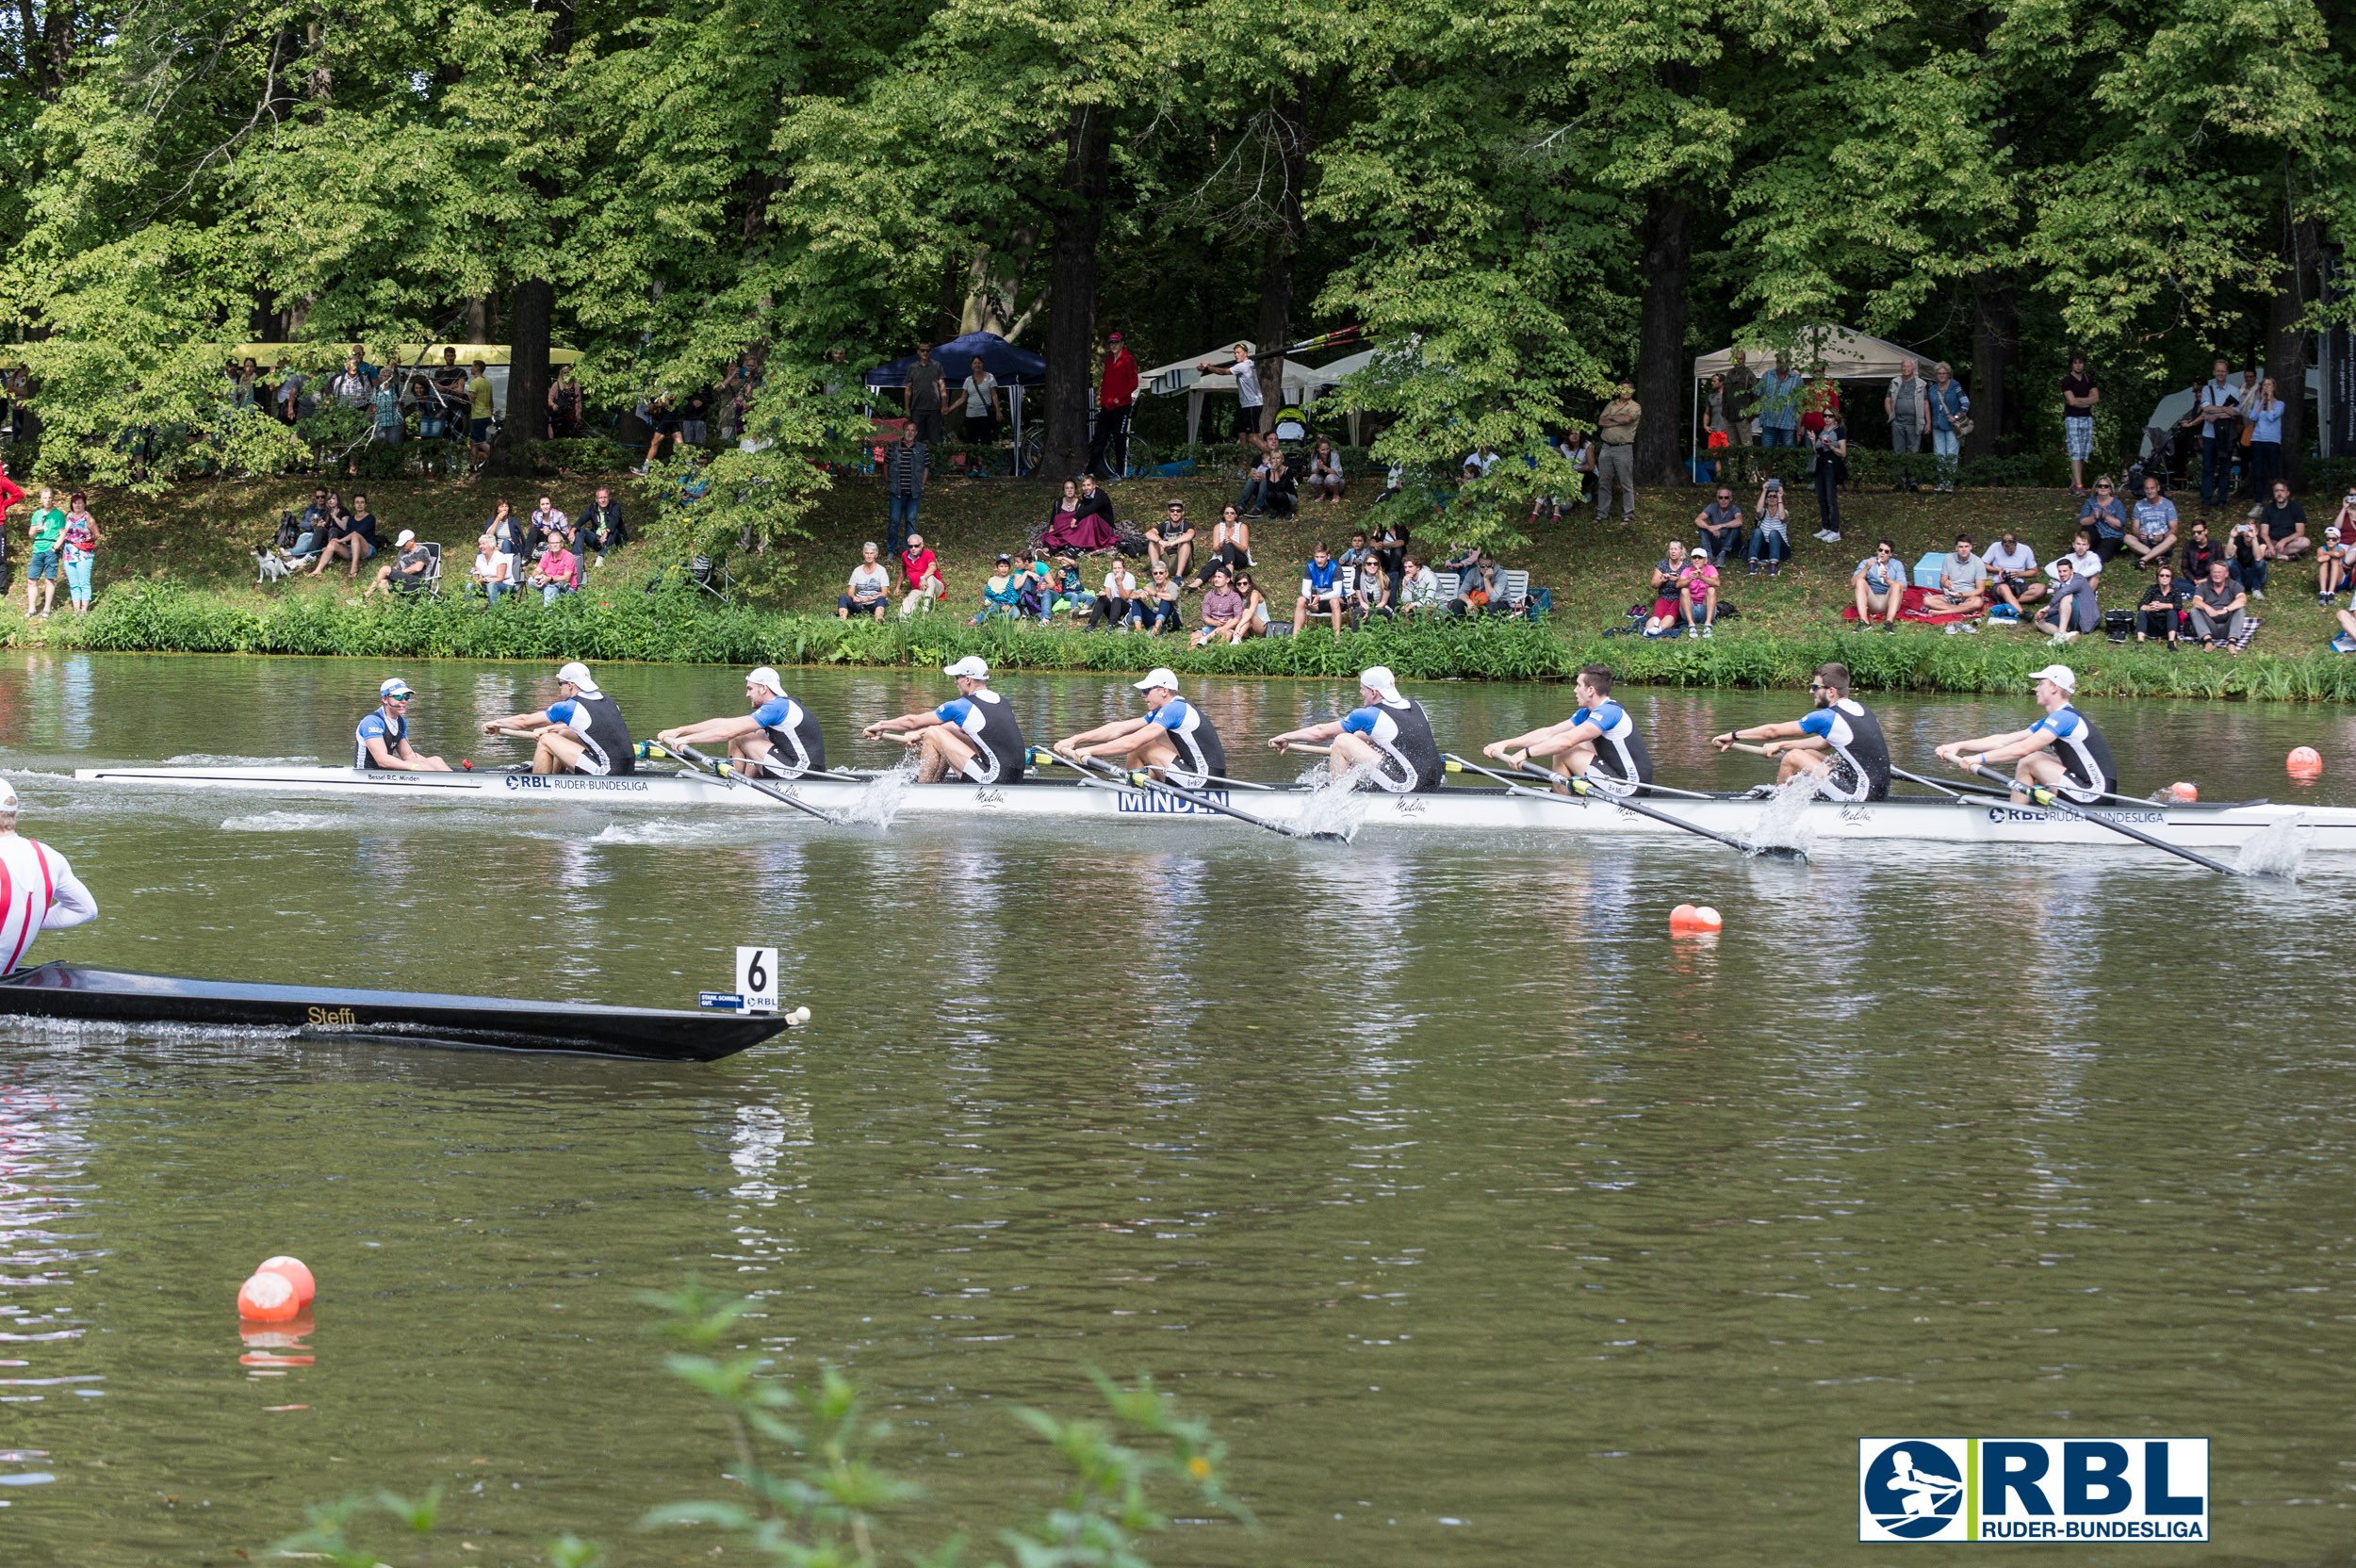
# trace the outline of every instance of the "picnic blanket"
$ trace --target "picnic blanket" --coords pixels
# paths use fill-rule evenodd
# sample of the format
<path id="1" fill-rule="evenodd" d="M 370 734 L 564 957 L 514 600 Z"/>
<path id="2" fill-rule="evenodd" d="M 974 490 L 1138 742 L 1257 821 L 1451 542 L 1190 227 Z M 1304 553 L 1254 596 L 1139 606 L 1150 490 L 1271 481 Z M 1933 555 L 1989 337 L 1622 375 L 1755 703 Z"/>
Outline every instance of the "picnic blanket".
<path id="1" fill-rule="evenodd" d="M 1899 620 L 1934 625 L 1975 619 L 1979 612 L 1927 612 L 1922 608 L 1933 590 L 1917 587 L 1907 587 L 1903 590 Z M 1859 619 L 1855 605 L 1851 604 L 1841 612 L 1843 619 L 1854 622 Z"/>

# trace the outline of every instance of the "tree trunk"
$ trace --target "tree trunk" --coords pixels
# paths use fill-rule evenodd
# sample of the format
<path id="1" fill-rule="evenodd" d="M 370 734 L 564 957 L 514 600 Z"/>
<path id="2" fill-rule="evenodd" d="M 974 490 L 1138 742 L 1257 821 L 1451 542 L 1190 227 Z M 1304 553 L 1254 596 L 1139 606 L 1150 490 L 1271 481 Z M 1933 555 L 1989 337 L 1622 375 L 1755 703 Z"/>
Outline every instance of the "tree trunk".
<path id="1" fill-rule="evenodd" d="M 1259 374 L 1264 394 L 1262 430 L 1273 430 L 1284 400 L 1282 351 L 1292 335 L 1290 307 L 1294 286 L 1294 259 L 1306 230 L 1302 205 L 1310 144 L 1309 109 L 1304 89 L 1293 106 L 1294 118 L 1281 122 L 1278 134 L 1284 186 L 1277 204 L 1280 226 L 1269 234 L 1264 249 L 1259 308 L 1255 329 Z"/>
<path id="2" fill-rule="evenodd" d="M 2277 395 L 2283 403 L 2282 433 L 2282 474 L 2296 494 L 2303 485 L 2305 385 L 2310 333 L 2299 322 L 2316 295 L 2315 275 L 2321 238 L 2314 221 L 2294 220 L 2284 213 L 2280 259 L 2270 303 L 2266 374 L 2273 379 Z"/>
<path id="3" fill-rule="evenodd" d="M 1642 483 L 1665 483 L 1676 476 L 1689 423 L 1688 405 L 1693 391 L 1684 354 L 1688 308 L 1687 288 L 1692 249 L 1692 208 L 1683 193 L 1661 188 L 1651 195 L 1644 230 L 1644 289 L 1641 301 L 1636 380 L 1637 399 L 1642 410 L 1632 454 L 1636 480 Z"/>
<path id="4" fill-rule="evenodd" d="M 1091 404 L 1095 306 L 1099 279 L 1098 247 L 1110 184 L 1109 110 L 1084 106 L 1072 110 L 1051 254 L 1049 286 L 1054 299 L 1045 354 L 1048 411 L 1040 474 L 1058 479 L 1078 474 L 1088 466 Z"/>
<path id="5" fill-rule="evenodd" d="M 512 289 L 510 303 L 510 358 L 505 417 L 491 463 L 493 471 L 516 475 L 530 473 L 530 447 L 546 438 L 549 368 L 548 362 L 554 297 L 553 285 L 546 279 L 523 279 Z"/>
<path id="6" fill-rule="evenodd" d="M 2018 449 L 2022 414 L 2008 390 L 2019 330 L 2017 308 L 2009 284 L 1999 274 L 1984 274 L 1974 282 L 1975 321 L 1972 383 L 1966 389 L 1972 400 L 1972 432 L 1964 438 L 1962 449 L 1966 457 L 1985 457 Z"/>
<path id="7" fill-rule="evenodd" d="M 936 346 L 960 335 L 966 301 L 968 267 L 952 257 L 945 262 L 936 311 L 936 319 L 931 340 Z"/>
<path id="8" fill-rule="evenodd" d="M 474 344 L 486 344 L 490 342 L 491 323 L 488 296 L 478 296 L 470 301 L 467 307 L 468 342 Z"/>

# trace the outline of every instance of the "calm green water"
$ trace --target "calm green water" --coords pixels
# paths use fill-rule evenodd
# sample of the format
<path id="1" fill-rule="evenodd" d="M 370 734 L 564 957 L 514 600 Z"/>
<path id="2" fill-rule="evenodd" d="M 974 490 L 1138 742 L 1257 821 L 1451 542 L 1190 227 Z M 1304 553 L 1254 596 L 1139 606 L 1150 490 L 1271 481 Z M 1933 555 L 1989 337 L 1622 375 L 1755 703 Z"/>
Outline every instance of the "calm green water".
<path id="1" fill-rule="evenodd" d="M 1121 825 L 1099 833 L 807 830 L 791 821 L 456 810 L 95 792 L 53 776 L 81 762 L 204 756 L 340 760 L 383 670 L 349 662 L 9 658 L 0 665 L 0 738 L 36 833 L 67 852 L 106 909 L 97 925 L 42 939 L 40 956 L 182 972 L 678 1004 L 726 977 L 734 942 L 775 939 L 818 1024 L 793 1045 L 692 1070 L 338 1049 L 212 1037 L 15 1031 L 0 1059 L 0 1562 L 32 1565 L 230 1561 L 295 1527 L 304 1504 L 362 1482 L 452 1494 L 437 1562 L 524 1563 L 562 1527 L 619 1542 L 619 1562 L 704 1562 L 708 1542 L 630 1533 L 645 1508 L 724 1489 L 718 1431 L 656 1368 L 633 1294 L 695 1272 L 760 1297 L 757 1336 L 785 1371 L 847 1365 L 901 1423 L 894 1449 L 941 1505 L 908 1542 L 997 1519 L 1053 1472 L 1009 1407 L 1088 1403 L 1083 1366 L 1155 1370 L 1219 1425 L 1266 1532 L 1187 1526 L 1161 1555 L 1184 1564 L 1779 1563 L 1855 1555 L 1855 1437 L 1874 1432 L 2211 1436 L 2216 1546 L 2080 1549 L 2081 1560 L 2347 1562 L 2356 1448 L 2346 1389 L 2356 1308 L 2356 1159 L 2345 931 L 2355 870 L 2314 859 L 2299 886 L 2233 884 L 2124 854 L 1744 862 L 1703 844 L 1370 837 L 1345 850 L 1180 825 Z M 2132 789 L 2193 776 L 2209 797 L 2291 793 L 2280 760 L 2302 741 L 2327 756 L 2318 800 L 2349 801 L 2356 732 L 2337 709 L 2098 706 Z M 1637 694 L 1664 781 L 1746 785 L 1762 764 L 1702 755 L 1709 729 L 1797 713 L 1797 696 Z M 429 748 L 508 760 L 467 729 L 548 694 L 522 666 L 409 665 Z M 254 1263 L 286 1250 L 318 1271 L 316 1328 L 293 1351 L 241 1342 L 232 1297 Z M 640 727 L 732 708 L 738 672 L 646 667 L 605 676 Z M 1560 712 L 1561 692 L 1449 685 L 1420 692 L 1456 749 Z M 1203 700 L 1232 739 L 1333 710 L 1338 687 L 1220 685 Z M 941 694 L 897 675 L 802 674 L 830 733 Z M 1123 709 L 1121 682 L 1035 678 L 1006 683 L 1037 737 Z M 2023 703 L 1881 703 L 1908 751 L 2026 715 Z M 1723 939 L 1672 942 L 1664 916 L 1685 899 L 1724 910 Z"/>

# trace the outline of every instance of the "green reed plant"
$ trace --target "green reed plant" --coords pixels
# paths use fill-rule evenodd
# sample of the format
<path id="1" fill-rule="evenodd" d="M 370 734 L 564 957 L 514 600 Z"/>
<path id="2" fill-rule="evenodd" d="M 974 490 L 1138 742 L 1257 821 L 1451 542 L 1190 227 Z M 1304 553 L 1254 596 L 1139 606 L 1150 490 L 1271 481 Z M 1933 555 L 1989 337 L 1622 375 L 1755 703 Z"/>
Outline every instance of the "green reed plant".
<path id="1" fill-rule="evenodd" d="M 721 1417 L 729 1446 L 733 1495 L 655 1508 L 640 1521 L 643 1531 L 701 1526 L 739 1551 L 783 1568 L 882 1568 L 888 1557 L 878 1541 L 890 1514 L 919 1503 L 921 1489 L 891 1471 L 877 1456 L 891 1436 L 890 1424 L 869 1416 L 861 1391 L 831 1367 L 810 1385 L 773 1376 L 770 1358 L 755 1350 L 730 1349 L 753 1303 L 710 1291 L 691 1275 L 680 1290 L 640 1297 L 662 1315 L 651 1331 L 673 1347 L 663 1359 L 667 1371 L 707 1396 Z M 1002 1553 L 987 1568 L 1151 1568 L 1143 1549 L 1172 1523 L 1154 1499 L 1173 1494 L 1252 1528 L 1257 1522 L 1224 1483 L 1225 1446 L 1201 1419 L 1184 1416 L 1146 1375 L 1126 1386 L 1090 1371 L 1108 1413 L 1105 1419 L 1067 1419 L 1031 1408 L 1014 1413 L 1059 1457 L 1067 1474 L 1055 1502 L 995 1535 Z M 337 1568 L 387 1568 L 386 1549 L 358 1544 L 357 1534 L 383 1535 L 386 1523 L 421 1547 L 438 1527 L 439 1487 L 417 1499 L 377 1489 L 309 1508 L 306 1528 L 273 1546 L 270 1555 L 309 1554 Z M 551 1568 L 599 1568 L 603 1547 L 569 1532 L 545 1544 Z M 955 1568 L 967 1562 L 968 1536 L 955 1533 L 932 1551 L 889 1554 L 922 1568 Z"/>

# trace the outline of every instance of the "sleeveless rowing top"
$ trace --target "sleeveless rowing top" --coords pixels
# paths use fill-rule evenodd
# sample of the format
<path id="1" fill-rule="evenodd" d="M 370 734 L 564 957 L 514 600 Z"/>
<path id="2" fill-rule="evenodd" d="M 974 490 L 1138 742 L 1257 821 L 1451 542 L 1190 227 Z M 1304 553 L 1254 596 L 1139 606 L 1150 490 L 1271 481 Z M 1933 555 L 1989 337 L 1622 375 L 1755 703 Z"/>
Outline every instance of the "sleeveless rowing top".
<path id="1" fill-rule="evenodd" d="M 2064 768 L 2065 779 L 2056 792 L 2080 804 L 2094 804 L 2102 792 L 2115 792 L 2118 787 L 2116 769 L 2106 743 L 2090 720 L 2067 704 L 2032 727 L 2032 733 L 2042 732 L 2055 736 L 2052 750 Z"/>
<path id="2" fill-rule="evenodd" d="M 790 696 L 778 694 L 755 710 L 754 716 L 772 747 L 769 758 L 772 775 L 795 779 L 808 771 L 826 769 L 823 740 L 817 717 Z"/>
<path id="3" fill-rule="evenodd" d="M 1003 785 L 1023 782 L 1027 743 L 1004 696 L 984 688 L 967 696 L 955 697 L 936 710 L 936 717 L 957 727 L 976 748 L 976 756 L 966 767 L 966 776 L 975 783 Z"/>
<path id="4" fill-rule="evenodd" d="M 1592 709 L 1583 708 L 1573 715 L 1572 725 L 1592 722 L 1602 731 L 1595 743 L 1595 758 L 1589 773 L 1590 781 L 1611 793 L 1629 793 L 1635 784 L 1650 784 L 1654 775 L 1649 754 L 1632 719 L 1618 703 L 1607 698 Z"/>
<path id="5" fill-rule="evenodd" d="M 355 728 L 353 767 L 357 769 L 384 771 L 369 751 L 368 743 L 372 737 L 382 741 L 388 755 L 397 756 L 400 745 L 407 735 L 408 724 L 405 717 L 389 718 L 381 708 L 365 716 Z"/>
<path id="6" fill-rule="evenodd" d="M 1804 732 L 1825 739 L 1833 757 L 1821 793 L 1824 798 L 1847 802 L 1878 801 L 1888 797 L 1891 778 L 1889 748 L 1875 716 L 1852 698 L 1844 696 L 1830 705 L 1813 710 L 1799 722 Z"/>
<path id="7" fill-rule="evenodd" d="M 1210 721 L 1184 698 L 1172 697 L 1152 715 L 1152 722 L 1165 729 L 1178 753 L 1178 760 L 1168 769 L 1169 781 L 1185 789 L 1200 789 L 1213 776 L 1224 776 L 1226 765 L 1222 743 Z"/>
<path id="8" fill-rule="evenodd" d="M 551 720 L 567 726 L 582 738 L 585 747 L 575 772 L 600 776 L 634 773 L 635 748 L 615 703 L 609 695 L 583 694 L 550 705 L 547 711 Z"/>
<path id="9" fill-rule="evenodd" d="M 1445 763 L 1424 710 L 1413 698 L 1385 699 L 1354 710 L 1343 720 L 1343 733 L 1362 736 L 1383 755 L 1373 778 L 1379 788 L 1396 793 L 1421 792 L 1439 789 L 1445 776 Z"/>
<path id="10" fill-rule="evenodd" d="M 40 842 L 9 833 L 0 835 L 0 974 L 20 967 L 37 934 L 44 928 L 63 928 L 82 923 L 97 915 L 95 903 L 61 855 Z"/>

